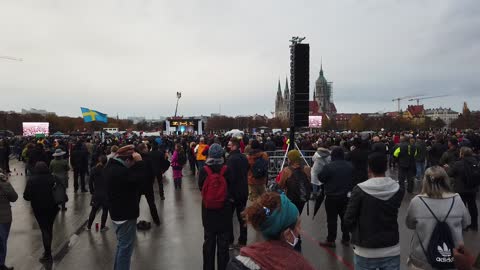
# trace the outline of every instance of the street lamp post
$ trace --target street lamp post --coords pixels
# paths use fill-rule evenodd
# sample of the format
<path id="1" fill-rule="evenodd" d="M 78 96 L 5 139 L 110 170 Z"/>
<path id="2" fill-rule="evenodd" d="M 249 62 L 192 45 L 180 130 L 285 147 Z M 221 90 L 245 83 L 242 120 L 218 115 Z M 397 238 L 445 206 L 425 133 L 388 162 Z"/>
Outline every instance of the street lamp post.
<path id="1" fill-rule="evenodd" d="M 177 92 L 177 99 L 175 111 L 174 117 L 178 116 L 177 115 L 178 106 L 179 100 L 181 97 L 181 92 Z"/>

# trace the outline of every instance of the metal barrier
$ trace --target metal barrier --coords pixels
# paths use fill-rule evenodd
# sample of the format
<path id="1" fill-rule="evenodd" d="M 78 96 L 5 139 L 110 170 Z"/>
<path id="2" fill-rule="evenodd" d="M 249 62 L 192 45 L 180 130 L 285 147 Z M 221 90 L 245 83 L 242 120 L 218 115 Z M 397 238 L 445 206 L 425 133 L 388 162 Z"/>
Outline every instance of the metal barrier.
<path id="1" fill-rule="evenodd" d="M 276 178 L 282 169 L 282 163 L 285 161 L 284 167 L 288 164 L 288 159 L 286 159 L 285 160 L 285 151 L 281 150 L 277 150 L 279 151 L 267 151 L 266 153 L 268 154 L 269 158 L 268 178 L 268 182 L 275 181 Z M 313 164 L 312 158 L 313 156 L 316 151 L 307 151 L 303 150 L 305 151 L 301 151 L 305 160 L 304 162 L 303 160 L 304 165 L 312 166 Z M 304 164 L 306 160 L 307 164 Z"/>

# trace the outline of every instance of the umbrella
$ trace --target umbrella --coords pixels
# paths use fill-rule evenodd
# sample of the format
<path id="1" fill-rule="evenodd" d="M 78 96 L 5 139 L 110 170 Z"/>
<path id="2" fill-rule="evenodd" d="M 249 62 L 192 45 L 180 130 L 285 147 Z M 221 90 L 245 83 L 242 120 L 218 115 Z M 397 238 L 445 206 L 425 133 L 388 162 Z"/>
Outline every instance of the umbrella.
<path id="1" fill-rule="evenodd" d="M 243 131 L 237 129 L 233 129 L 225 133 L 226 136 L 230 136 L 231 135 L 233 137 L 242 137 L 244 133 Z"/>
<path id="2" fill-rule="evenodd" d="M 319 209 L 324 200 L 325 196 L 324 192 L 323 187 L 320 187 L 320 191 L 315 200 L 314 210 L 313 214 L 312 219 L 313 220 Z"/>

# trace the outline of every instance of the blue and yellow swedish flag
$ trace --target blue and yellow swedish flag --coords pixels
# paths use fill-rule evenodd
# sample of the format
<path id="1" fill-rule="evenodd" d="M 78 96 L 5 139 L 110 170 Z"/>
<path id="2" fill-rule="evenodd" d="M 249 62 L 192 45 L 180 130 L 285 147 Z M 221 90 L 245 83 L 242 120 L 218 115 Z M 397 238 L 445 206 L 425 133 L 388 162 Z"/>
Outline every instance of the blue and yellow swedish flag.
<path id="1" fill-rule="evenodd" d="M 107 115 L 94 110 L 91 110 L 87 108 L 81 107 L 82 114 L 83 116 L 84 122 L 91 122 L 95 121 L 107 123 L 108 120 Z"/>

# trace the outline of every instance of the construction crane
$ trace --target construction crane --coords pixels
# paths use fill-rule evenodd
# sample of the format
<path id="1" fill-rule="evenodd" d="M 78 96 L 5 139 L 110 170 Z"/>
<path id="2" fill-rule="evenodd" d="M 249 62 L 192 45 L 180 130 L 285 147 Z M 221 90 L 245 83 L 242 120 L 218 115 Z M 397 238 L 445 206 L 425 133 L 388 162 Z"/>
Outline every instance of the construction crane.
<path id="1" fill-rule="evenodd" d="M 421 97 L 413 98 L 409 99 L 409 101 L 413 101 L 416 100 L 417 105 L 419 105 L 419 101 L 422 100 L 436 98 L 444 97 L 449 96 L 451 95 L 445 94 L 444 95 L 430 96 L 425 97 Z"/>
<path id="2" fill-rule="evenodd" d="M 400 101 L 402 100 L 414 98 L 425 96 L 423 94 L 421 95 L 415 95 L 411 96 L 399 97 L 392 99 L 392 102 L 397 102 L 397 111 L 400 112 Z"/>

